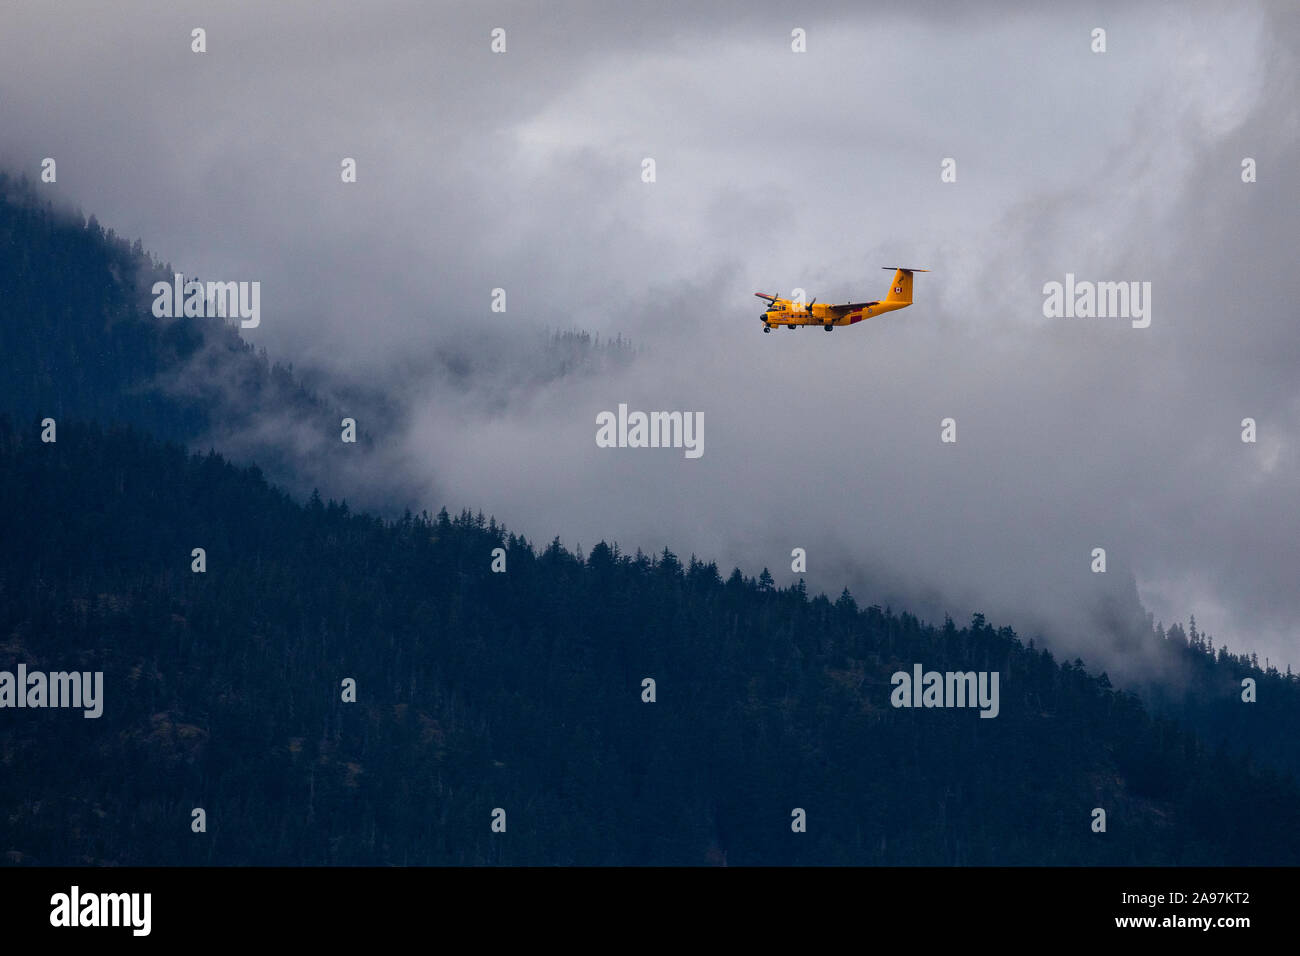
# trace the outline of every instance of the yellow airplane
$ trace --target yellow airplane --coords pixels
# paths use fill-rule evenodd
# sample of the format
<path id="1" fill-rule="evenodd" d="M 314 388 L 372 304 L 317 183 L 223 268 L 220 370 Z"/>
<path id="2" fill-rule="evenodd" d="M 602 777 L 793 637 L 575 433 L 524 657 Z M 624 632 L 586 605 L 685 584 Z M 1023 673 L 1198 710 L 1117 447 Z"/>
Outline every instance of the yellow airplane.
<path id="1" fill-rule="evenodd" d="M 792 300 L 755 292 L 755 296 L 769 301 L 768 309 L 760 315 L 764 333 L 770 333 L 773 326 L 790 327 L 821 325 L 828 333 L 836 326 L 851 325 L 876 315 L 904 308 L 912 304 L 913 274 L 930 270 L 896 267 L 882 267 L 886 270 L 896 268 L 889 293 L 884 300 L 839 305 L 817 304 L 815 298 L 804 306 Z"/>

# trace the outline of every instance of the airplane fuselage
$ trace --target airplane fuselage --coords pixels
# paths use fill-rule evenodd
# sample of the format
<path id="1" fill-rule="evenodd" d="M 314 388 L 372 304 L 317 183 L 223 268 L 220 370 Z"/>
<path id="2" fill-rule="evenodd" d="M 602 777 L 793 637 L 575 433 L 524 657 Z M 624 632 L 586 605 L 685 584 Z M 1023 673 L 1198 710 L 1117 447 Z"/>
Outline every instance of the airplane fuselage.
<path id="1" fill-rule="evenodd" d="M 881 314 L 903 308 L 911 303 L 892 303 L 883 301 L 873 305 L 854 306 L 850 311 L 844 311 L 845 307 L 814 302 L 810 312 L 807 307 L 787 300 L 778 300 L 764 313 L 766 322 L 772 326 L 843 326 L 850 325 Z"/>
<path id="2" fill-rule="evenodd" d="M 882 314 L 904 308 L 912 304 L 913 273 L 924 270 L 895 267 L 893 280 L 884 299 L 838 305 L 813 301 L 808 304 L 763 293 L 754 294 L 768 302 L 768 308 L 760 315 L 764 332 L 770 332 L 773 327 L 797 328 L 801 326 L 820 326 L 829 331 L 838 326 L 848 326 Z"/>

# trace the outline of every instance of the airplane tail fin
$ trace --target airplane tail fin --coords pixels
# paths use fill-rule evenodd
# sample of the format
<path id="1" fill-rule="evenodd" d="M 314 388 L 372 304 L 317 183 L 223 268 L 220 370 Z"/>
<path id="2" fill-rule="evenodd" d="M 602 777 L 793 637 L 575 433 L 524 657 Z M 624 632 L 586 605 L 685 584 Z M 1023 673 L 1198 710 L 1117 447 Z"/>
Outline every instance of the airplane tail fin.
<path id="1" fill-rule="evenodd" d="M 897 267 L 881 267 L 886 270 L 895 269 L 895 273 L 887 296 L 884 302 L 893 303 L 911 303 L 913 290 L 913 273 L 930 271 L 925 269 L 921 269 Z"/>

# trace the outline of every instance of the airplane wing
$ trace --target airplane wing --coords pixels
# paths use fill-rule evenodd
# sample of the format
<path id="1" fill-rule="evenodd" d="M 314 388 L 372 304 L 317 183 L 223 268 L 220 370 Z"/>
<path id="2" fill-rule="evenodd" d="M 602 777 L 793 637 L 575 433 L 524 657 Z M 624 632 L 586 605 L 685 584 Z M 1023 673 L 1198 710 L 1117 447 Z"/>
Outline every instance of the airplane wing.
<path id="1" fill-rule="evenodd" d="M 880 300 L 867 302 L 855 303 L 834 306 L 833 308 L 838 311 L 850 311 L 862 308 L 879 305 Z"/>

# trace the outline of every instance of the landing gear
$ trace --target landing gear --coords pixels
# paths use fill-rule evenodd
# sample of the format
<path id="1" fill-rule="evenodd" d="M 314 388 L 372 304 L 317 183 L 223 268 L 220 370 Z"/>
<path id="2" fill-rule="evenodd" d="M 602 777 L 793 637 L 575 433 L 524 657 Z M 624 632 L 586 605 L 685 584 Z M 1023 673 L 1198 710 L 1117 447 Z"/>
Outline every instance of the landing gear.
<path id="1" fill-rule="evenodd" d="M 772 331 L 770 325 L 765 325 L 763 329 L 764 334 L 768 334 Z"/>
<path id="2" fill-rule="evenodd" d="M 830 332 L 833 330 L 834 326 L 830 324 L 826 324 L 824 327 L 825 331 Z"/>

